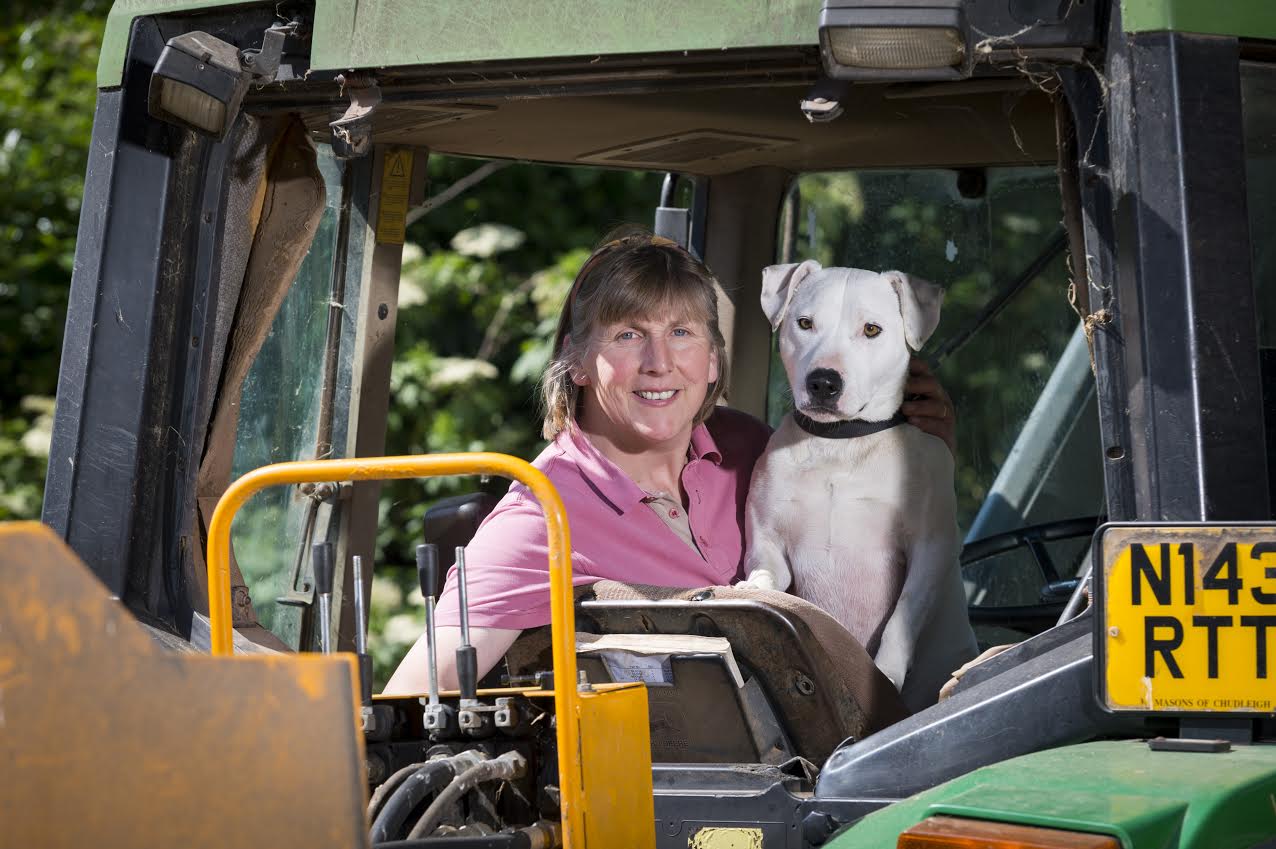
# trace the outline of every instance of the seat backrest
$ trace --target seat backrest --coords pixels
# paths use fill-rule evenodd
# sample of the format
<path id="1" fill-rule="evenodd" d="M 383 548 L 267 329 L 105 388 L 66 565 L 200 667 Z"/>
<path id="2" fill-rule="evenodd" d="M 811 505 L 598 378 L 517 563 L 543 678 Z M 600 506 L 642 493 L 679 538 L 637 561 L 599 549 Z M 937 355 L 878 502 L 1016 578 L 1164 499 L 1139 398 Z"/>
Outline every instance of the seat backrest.
<path id="1" fill-rule="evenodd" d="M 425 514 L 423 521 L 423 542 L 437 544 L 439 552 L 438 584 L 435 588 L 435 596 L 441 593 L 447 572 L 455 562 L 455 547 L 469 544 L 479 526 L 500 500 L 499 496 L 484 491 L 441 499 L 434 503 Z"/>
<path id="2" fill-rule="evenodd" d="M 861 738 L 908 715 L 895 689 L 858 642 L 825 612 L 798 598 L 784 593 L 738 587 L 666 588 L 602 581 L 577 589 L 577 630 L 605 634 L 686 634 L 727 638 L 746 686 L 739 688 L 723 666 L 700 654 L 671 658 L 673 687 L 649 687 L 653 757 L 656 762 L 773 762 L 796 754 L 820 765 L 844 739 Z M 507 656 L 510 674 L 525 674 L 548 668 L 547 633 L 532 631 L 520 638 Z M 608 680 L 605 666 L 582 656 L 580 668 L 588 670 L 591 681 Z"/>

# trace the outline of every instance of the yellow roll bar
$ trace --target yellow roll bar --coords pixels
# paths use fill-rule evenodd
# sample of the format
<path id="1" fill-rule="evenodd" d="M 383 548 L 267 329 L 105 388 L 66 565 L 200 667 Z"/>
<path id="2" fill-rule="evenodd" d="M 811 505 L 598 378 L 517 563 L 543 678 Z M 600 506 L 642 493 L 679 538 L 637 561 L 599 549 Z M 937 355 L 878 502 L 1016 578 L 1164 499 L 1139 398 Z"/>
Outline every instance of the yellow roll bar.
<path id="1" fill-rule="evenodd" d="M 287 462 L 265 466 L 248 473 L 232 483 L 218 502 L 209 526 L 207 561 L 211 650 L 214 655 L 232 655 L 230 532 L 235 513 L 258 491 L 271 486 L 316 482 L 358 481 L 483 474 L 493 474 L 517 480 L 528 487 L 541 505 L 547 526 L 551 603 L 552 652 L 555 681 L 554 695 L 557 724 L 563 843 L 567 849 L 583 845 L 584 826 L 580 776 L 577 678 L 574 613 L 569 530 L 563 503 L 548 477 L 525 461 L 499 453 L 459 453 L 449 454 Z"/>

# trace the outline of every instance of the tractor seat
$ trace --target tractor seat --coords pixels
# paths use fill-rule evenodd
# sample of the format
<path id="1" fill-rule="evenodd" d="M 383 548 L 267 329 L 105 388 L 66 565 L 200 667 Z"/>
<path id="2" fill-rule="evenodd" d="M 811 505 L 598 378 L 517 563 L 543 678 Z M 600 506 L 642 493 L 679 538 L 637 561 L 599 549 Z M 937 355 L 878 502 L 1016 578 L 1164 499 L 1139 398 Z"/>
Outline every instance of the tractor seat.
<path id="1" fill-rule="evenodd" d="M 653 761 L 669 763 L 781 763 L 796 755 L 819 765 L 847 738 L 860 739 L 909 715 L 892 683 L 879 671 L 863 647 L 830 616 L 810 603 L 785 593 L 742 587 L 674 588 L 637 585 L 605 580 L 577 588 L 577 631 L 597 634 L 722 636 L 729 641 L 739 676 L 720 656 L 690 651 L 666 657 L 669 684 L 648 685 Z M 551 668 L 548 627 L 524 631 L 506 656 L 510 675 L 525 675 Z M 611 668 L 592 655 L 581 655 L 578 662 L 592 683 L 614 680 Z"/>

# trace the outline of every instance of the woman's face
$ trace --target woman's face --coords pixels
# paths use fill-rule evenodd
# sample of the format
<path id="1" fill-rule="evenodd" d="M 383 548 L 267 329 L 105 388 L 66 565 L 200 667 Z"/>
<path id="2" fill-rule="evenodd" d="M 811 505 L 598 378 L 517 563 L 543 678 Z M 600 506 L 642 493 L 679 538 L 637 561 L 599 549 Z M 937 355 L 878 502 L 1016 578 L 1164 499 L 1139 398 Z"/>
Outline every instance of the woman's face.
<path id="1" fill-rule="evenodd" d="M 596 327 L 588 342 L 579 368 L 572 377 L 583 389 L 582 428 L 591 435 L 608 440 L 623 451 L 638 453 L 689 438 L 695 417 L 708 394 L 708 385 L 718 379 L 717 358 L 706 323 L 665 311 L 654 317 Z"/>

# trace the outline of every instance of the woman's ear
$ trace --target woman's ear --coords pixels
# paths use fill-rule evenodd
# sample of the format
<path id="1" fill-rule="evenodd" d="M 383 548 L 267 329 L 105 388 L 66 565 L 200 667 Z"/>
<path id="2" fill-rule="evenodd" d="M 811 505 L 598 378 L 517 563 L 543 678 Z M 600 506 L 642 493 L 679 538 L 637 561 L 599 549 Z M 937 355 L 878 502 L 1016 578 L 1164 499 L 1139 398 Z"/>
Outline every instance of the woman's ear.
<path id="1" fill-rule="evenodd" d="M 573 383 L 578 386 L 583 386 L 589 383 L 588 375 L 577 365 L 572 365 L 569 369 L 569 376 Z M 560 351 L 560 356 L 569 358 L 569 361 L 578 359 L 575 355 L 573 348 L 573 341 L 570 334 L 566 334 L 563 339 Z"/>

